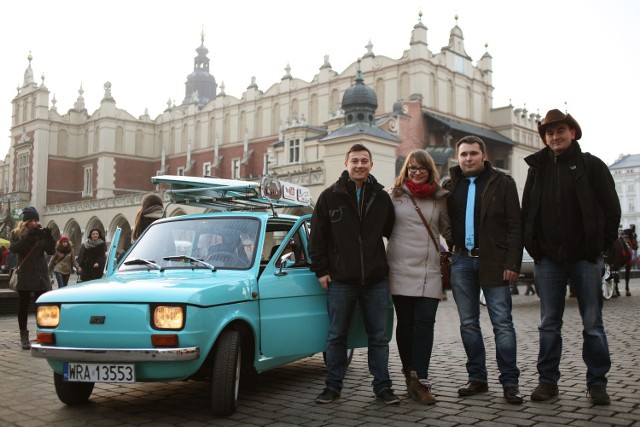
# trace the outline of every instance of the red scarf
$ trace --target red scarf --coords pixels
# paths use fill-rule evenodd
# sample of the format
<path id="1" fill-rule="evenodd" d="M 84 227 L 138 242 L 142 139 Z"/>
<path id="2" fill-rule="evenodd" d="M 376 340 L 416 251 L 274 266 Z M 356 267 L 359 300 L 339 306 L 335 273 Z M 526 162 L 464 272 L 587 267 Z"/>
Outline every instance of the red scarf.
<path id="1" fill-rule="evenodd" d="M 434 193 L 437 188 L 437 183 L 428 184 L 430 183 L 421 184 L 417 184 L 410 180 L 406 180 L 405 184 L 413 196 L 420 198 L 424 198 L 430 196 Z"/>

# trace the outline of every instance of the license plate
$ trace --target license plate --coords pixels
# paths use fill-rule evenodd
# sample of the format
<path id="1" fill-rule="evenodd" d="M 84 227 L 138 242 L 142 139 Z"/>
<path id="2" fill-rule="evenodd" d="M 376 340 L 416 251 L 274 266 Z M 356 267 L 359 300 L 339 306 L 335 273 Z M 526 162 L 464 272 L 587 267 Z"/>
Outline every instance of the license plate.
<path id="1" fill-rule="evenodd" d="M 125 383 L 135 383 L 135 373 L 134 364 L 108 364 L 82 363 L 64 362 L 63 375 L 64 381 L 75 382 L 102 382 Z"/>

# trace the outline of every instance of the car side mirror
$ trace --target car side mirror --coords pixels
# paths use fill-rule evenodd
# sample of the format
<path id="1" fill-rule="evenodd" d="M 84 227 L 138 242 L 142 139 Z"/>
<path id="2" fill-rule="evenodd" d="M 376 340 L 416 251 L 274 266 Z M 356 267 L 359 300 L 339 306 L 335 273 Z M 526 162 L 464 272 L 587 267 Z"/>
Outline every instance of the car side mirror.
<path id="1" fill-rule="evenodd" d="M 288 253 L 283 255 L 279 258 L 279 267 L 278 271 L 274 274 L 277 276 L 283 276 L 287 274 L 287 273 L 283 271 L 285 265 L 290 259 L 294 255 L 292 251 Z"/>

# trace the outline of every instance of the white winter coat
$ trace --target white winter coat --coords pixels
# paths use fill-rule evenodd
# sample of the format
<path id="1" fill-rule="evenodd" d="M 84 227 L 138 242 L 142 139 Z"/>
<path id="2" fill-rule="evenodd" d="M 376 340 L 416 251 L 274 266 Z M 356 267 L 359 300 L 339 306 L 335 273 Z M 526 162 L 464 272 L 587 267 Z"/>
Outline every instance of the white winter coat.
<path id="1" fill-rule="evenodd" d="M 391 195 L 396 217 L 392 233 L 387 246 L 387 261 L 390 269 L 389 280 L 391 294 L 418 297 L 427 297 L 440 299 L 442 295 L 442 286 L 440 273 L 439 254 L 429 234 L 409 197 L 408 189 L 404 188 L 405 192 L 398 199 Z M 449 195 L 448 191 L 439 188 L 434 195 L 426 198 L 415 198 L 436 239 L 440 243 L 440 235 L 449 240 L 451 231 L 446 199 Z"/>

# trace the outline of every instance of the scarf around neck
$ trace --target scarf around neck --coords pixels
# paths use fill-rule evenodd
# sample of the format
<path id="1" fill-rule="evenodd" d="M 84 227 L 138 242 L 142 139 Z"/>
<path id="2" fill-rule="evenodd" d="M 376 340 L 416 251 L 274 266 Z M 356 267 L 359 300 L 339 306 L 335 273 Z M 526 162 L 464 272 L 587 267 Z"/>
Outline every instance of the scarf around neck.
<path id="1" fill-rule="evenodd" d="M 414 196 L 419 198 L 423 198 L 431 196 L 435 192 L 437 188 L 437 184 L 433 183 L 417 184 L 410 180 L 407 180 L 405 184 L 410 193 Z"/>
<path id="2" fill-rule="evenodd" d="M 104 244 L 104 241 L 100 238 L 96 240 L 88 239 L 84 244 L 85 248 L 87 249 L 91 249 L 99 246 Z"/>

